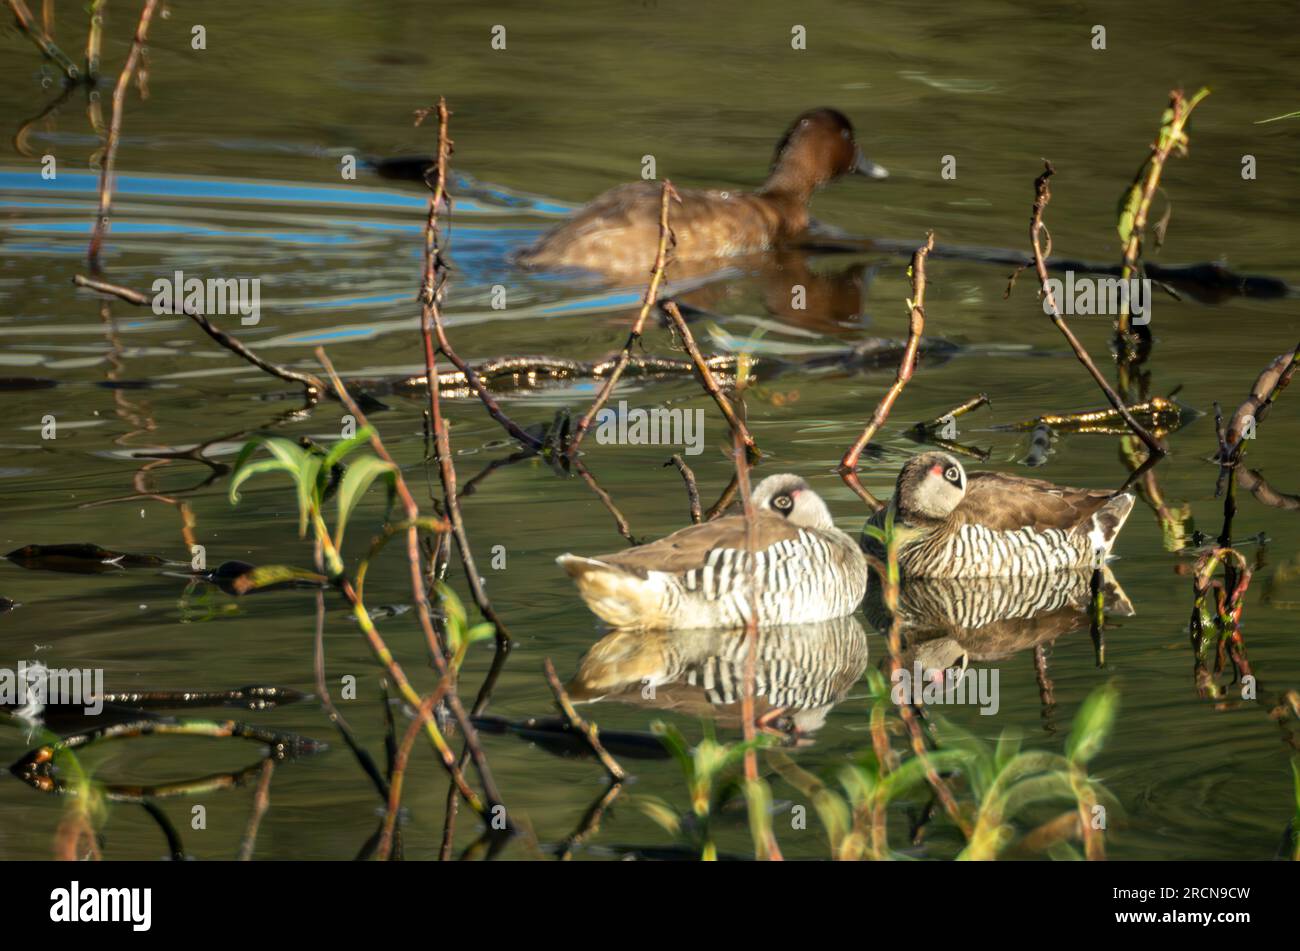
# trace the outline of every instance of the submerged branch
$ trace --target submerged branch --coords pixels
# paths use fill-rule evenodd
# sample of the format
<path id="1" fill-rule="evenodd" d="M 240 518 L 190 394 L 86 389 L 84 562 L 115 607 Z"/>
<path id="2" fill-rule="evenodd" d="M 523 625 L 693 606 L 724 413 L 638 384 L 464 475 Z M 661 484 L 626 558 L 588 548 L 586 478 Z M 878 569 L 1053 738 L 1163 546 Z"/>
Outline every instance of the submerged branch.
<path id="1" fill-rule="evenodd" d="M 303 385 L 309 404 L 313 405 L 329 391 L 320 378 L 310 373 L 292 370 L 264 359 L 236 339 L 215 327 L 205 315 L 186 304 L 183 312 L 217 343 L 263 371 L 284 381 Z M 151 307 L 151 298 L 136 290 L 75 274 L 73 281 L 74 285 L 105 294 L 111 295 L 137 306 Z"/>

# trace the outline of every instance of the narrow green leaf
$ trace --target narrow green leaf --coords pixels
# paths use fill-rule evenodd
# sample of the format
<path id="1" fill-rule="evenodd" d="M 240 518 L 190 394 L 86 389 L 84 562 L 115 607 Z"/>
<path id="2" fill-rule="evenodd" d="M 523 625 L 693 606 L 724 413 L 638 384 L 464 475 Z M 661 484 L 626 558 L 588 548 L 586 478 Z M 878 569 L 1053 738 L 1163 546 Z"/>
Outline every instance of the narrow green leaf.
<path id="1" fill-rule="evenodd" d="M 367 425 L 357 432 L 351 437 L 335 443 L 331 446 L 325 455 L 323 465 L 326 472 L 330 471 L 334 465 L 340 462 L 359 447 L 367 443 L 374 434 L 374 427 Z"/>
<path id="2" fill-rule="evenodd" d="M 996 771 L 1001 771 L 1020 751 L 1023 737 L 1019 730 L 1008 728 L 1003 731 L 997 743 L 994 755 L 994 765 Z"/>
<path id="3" fill-rule="evenodd" d="M 277 471 L 287 472 L 291 478 L 296 477 L 296 471 L 277 459 L 266 459 L 243 465 L 232 479 L 229 489 L 229 498 L 232 505 L 237 504 L 240 498 L 238 490 L 243 483 L 254 476 L 263 473 Z"/>
<path id="4" fill-rule="evenodd" d="M 494 637 L 496 632 L 495 625 L 489 622 L 482 622 L 469 628 L 467 635 L 468 643 L 474 643 L 478 641 Z"/>
<path id="5" fill-rule="evenodd" d="M 774 839 L 772 828 L 772 796 L 768 784 L 761 779 L 744 781 L 743 788 L 747 807 L 750 829 L 756 857 L 761 858 L 766 855 L 768 843 Z"/>
<path id="6" fill-rule="evenodd" d="M 675 836 L 681 831 L 681 825 L 679 816 L 668 804 L 658 797 L 642 795 L 635 798 L 635 803 L 640 810 L 668 833 Z"/>
<path id="7" fill-rule="evenodd" d="M 316 454 L 304 452 L 296 476 L 297 497 L 299 510 L 299 538 L 306 536 L 309 518 L 313 505 L 319 505 L 319 494 L 318 477 L 322 469 L 322 458 Z"/>
<path id="8" fill-rule="evenodd" d="M 352 512 L 370 485 L 377 477 L 384 476 L 390 485 L 395 485 L 394 466 L 374 456 L 367 456 L 353 462 L 348 468 L 342 480 L 337 494 L 338 518 L 336 529 L 335 548 L 341 547 L 346 526 Z"/>
<path id="9" fill-rule="evenodd" d="M 450 625 L 463 628 L 467 625 L 468 616 L 463 603 L 451 587 L 440 581 L 436 586 L 436 590 L 442 602 L 443 609 Z"/>
<path id="10" fill-rule="evenodd" d="M 1093 691 L 1084 702 L 1074 719 L 1067 743 L 1066 754 L 1070 762 L 1076 764 L 1086 763 L 1099 752 L 1114 723 L 1119 701 L 1117 688 L 1112 684 L 1108 684 Z"/>
<path id="11" fill-rule="evenodd" d="M 232 473 L 237 474 L 261 445 L 262 445 L 266 437 L 258 435 L 249 439 L 241 448 L 232 467 Z"/>
<path id="12" fill-rule="evenodd" d="M 695 776 L 695 764 L 684 737 L 678 729 L 673 725 L 658 720 L 651 723 L 651 730 L 677 761 L 682 770 L 688 783 L 693 783 Z"/>
<path id="13" fill-rule="evenodd" d="M 301 470 L 303 460 L 309 453 L 292 441 L 281 437 L 264 438 L 262 444 L 273 456 L 292 468 L 295 472 Z"/>

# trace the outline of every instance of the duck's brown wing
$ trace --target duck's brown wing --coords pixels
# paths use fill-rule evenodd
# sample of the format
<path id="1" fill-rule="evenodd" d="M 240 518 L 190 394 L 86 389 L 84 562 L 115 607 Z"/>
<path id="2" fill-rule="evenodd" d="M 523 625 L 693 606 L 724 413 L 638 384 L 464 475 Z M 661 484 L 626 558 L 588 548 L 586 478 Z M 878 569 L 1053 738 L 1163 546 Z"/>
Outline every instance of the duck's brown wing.
<path id="1" fill-rule="evenodd" d="M 713 549 L 746 549 L 746 522 L 743 516 L 729 516 L 682 529 L 660 540 L 612 554 L 594 556 L 596 560 L 645 577 L 650 570 L 680 574 L 703 567 Z M 757 552 L 779 542 L 794 540 L 799 537 L 799 529 L 780 516 L 761 514 L 756 517 L 754 527 L 754 545 Z"/>
<path id="2" fill-rule="evenodd" d="M 535 265 L 570 264 L 613 271 L 634 269 L 641 273 L 651 266 L 658 241 L 662 186 L 657 182 L 639 182 L 618 186 L 603 193 L 568 220 L 551 231 L 519 256 L 522 263 Z M 670 219 L 675 238 L 674 255 L 676 259 L 718 258 L 765 249 L 777 224 L 774 211 L 750 194 L 681 189 L 679 194 L 681 201 L 670 208 Z"/>
<path id="3" fill-rule="evenodd" d="M 1089 518 L 1104 506 L 1113 496 L 1112 491 L 1080 489 L 1056 485 L 1046 481 L 993 472 L 980 472 L 969 474 L 965 497 L 949 517 L 958 524 L 979 524 L 996 531 L 1012 531 L 1027 527 L 1038 530 L 1055 529 L 1068 530 Z"/>

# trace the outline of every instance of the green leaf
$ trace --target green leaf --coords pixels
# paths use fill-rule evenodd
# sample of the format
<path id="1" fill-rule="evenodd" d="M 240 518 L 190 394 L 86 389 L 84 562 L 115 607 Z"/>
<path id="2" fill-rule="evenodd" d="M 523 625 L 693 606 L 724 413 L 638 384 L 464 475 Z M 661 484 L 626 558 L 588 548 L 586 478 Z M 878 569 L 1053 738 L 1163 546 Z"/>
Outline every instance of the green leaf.
<path id="1" fill-rule="evenodd" d="M 369 441 L 375 432 L 372 426 L 366 425 L 351 437 L 335 443 L 330 447 L 324 458 L 323 465 L 326 472 L 330 471 L 334 465 L 339 463 L 350 454 Z"/>
<path id="2" fill-rule="evenodd" d="M 313 585 L 318 586 L 326 584 L 328 580 L 325 576 L 288 565 L 269 565 L 255 567 L 234 579 L 230 586 L 238 596 L 278 585 Z"/>
<path id="3" fill-rule="evenodd" d="M 463 603 L 451 587 L 440 581 L 436 586 L 436 590 L 442 602 L 443 610 L 448 620 L 449 625 L 462 629 L 467 625 L 468 617 Z"/>
<path id="4" fill-rule="evenodd" d="M 296 478 L 296 471 L 277 459 L 267 459 L 243 465 L 235 474 L 231 481 L 229 492 L 229 498 L 232 505 L 237 504 L 240 498 L 238 490 L 243 483 L 254 476 L 263 473 L 277 471 L 287 472 L 291 478 Z"/>
<path id="5" fill-rule="evenodd" d="M 766 853 L 767 845 L 774 837 L 772 831 L 772 796 L 768 784 L 761 779 L 745 780 L 743 787 L 747 807 L 750 829 L 756 857 L 763 857 Z"/>
<path id="6" fill-rule="evenodd" d="M 478 641 L 494 637 L 496 632 L 495 625 L 489 622 L 483 622 L 470 627 L 467 633 L 467 639 L 469 643 L 474 643 Z"/>
<path id="7" fill-rule="evenodd" d="M 1000 809 L 1002 818 L 1009 819 L 1028 806 L 1046 802 L 1075 802 L 1075 793 L 1068 774 L 1060 771 L 1039 774 L 1019 781 L 1007 792 Z"/>
<path id="8" fill-rule="evenodd" d="M 318 477 L 322 469 L 322 458 L 314 453 L 304 453 L 296 477 L 297 496 L 299 511 L 299 538 L 305 537 L 307 530 L 310 512 L 314 506 L 318 506 L 320 501 Z"/>
<path id="9" fill-rule="evenodd" d="M 1019 730 L 1009 728 L 1004 730 L 999 739 L 994 754 L 994 770 L 1000 772 L 1020 751 L 1023 737 Z"/>
<path id="10" fill-rule="evenodd" d="M 338 509 L 338 522 L 336 527 L 335 548 L 340 548 L 347 523 L 352 512 L 375 478 L 385 476 L 391 490 L 396 484 L 394 466 L 374 456 L 367 456 L 356 461 L 349 466 L 341 482 L 337 497 Z"/>
<path id="11" fill-rule="evenodd" d="M 647 795 L 642 795 L 635 798 L 635 803 L 641 811 L 671 835 L 679 834 L 681 827 L 680 819 L 675 810 L 660 798 Z"/>
<path id="12" fill-rule="evenodd" d="M 1070 762 L 1076 764 L 1086 763 L 1099 752 L 1113 725 L 1119 704 L 1118 689 L 1112 684 L 1106 684 L 1089 695 L 1074 718 L 1070 735 L 1067 742 L 1066 755 Z"/>
<path id="13" fill-rule="evenodd" d="M 262 444 L 273 456 L 289 466 L 295 471 L 301 470 L 303 459 L 309 455 L 308 451 L 302 448 L 290 440 L 280 437 L 263 438 Z"/>
<path id="14" fill-rule="evenodd" d="M 678 762 L 688 783 L 693 783 L 695 778 L 695 764 L 684 737 L 676 726 L 657 720 L 651 724 L 651 730 Z"/>
<path id="15" fill-rule="evenodd" d="M 235 474 L 238 473 L 262 444 L 267 437 L 260 435 L 256 435 L 251 438 L 241 447 L 231 471 Z"/>

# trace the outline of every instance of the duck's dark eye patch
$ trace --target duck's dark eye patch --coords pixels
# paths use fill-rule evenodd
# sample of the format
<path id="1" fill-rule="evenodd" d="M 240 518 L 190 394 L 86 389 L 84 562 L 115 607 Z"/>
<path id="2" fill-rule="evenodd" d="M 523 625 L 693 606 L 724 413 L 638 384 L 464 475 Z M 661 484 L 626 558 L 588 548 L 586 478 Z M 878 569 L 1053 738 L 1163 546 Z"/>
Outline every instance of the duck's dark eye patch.
<path id="1" fill-rule="evenodd" d="M 780 494 L 773 498 L 772 507 L 781 512 L 787 514 L 793 507 L 794 503 L 792 497 L 788 494 Z"/>
<path id="2" fill-rule="evenodd" d="M 954 466 L 947 469 L 944 475 L 945 479 L 950 482 L 956 484 L 960 484 L 960 470 Z"/>

